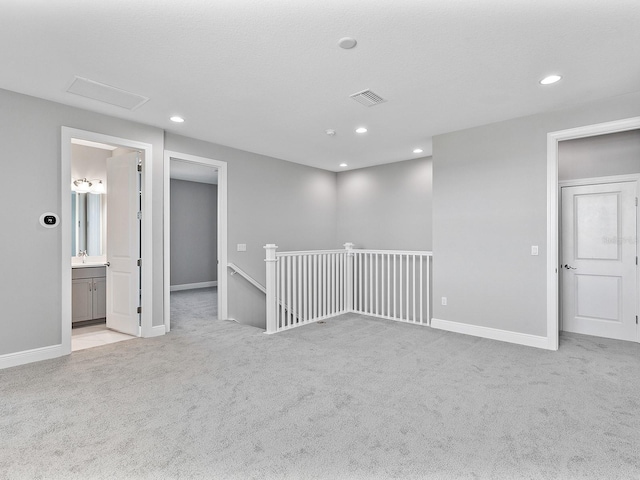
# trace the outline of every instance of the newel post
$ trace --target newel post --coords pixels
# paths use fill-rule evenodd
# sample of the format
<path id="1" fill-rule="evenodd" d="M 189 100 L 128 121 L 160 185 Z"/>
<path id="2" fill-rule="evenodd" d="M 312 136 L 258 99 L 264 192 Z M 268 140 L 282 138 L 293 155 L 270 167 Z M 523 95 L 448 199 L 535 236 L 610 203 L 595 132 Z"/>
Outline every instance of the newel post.
<path id="1" fill-rule="evenodd" d="M 347 289 L 346 308 L 348 312 L 354 311 L 353 310 L 354 280 L 353 277 L 354 259 L 353 244 L 349 242 L 344 244 L 347 256 L 346 267 L 346 281 Z"/>
<path id="2" fill-rule="evenodd" d="M 277 263 L 276 252 L 278 247 L 274 244 L 268 244 L 264 246 L 266 253 L 265 263 L 266 265 L 266 333 L 269 334 L 276 333 L 277 329 L 277 309 L 276 286 L 276 273 Z"/>

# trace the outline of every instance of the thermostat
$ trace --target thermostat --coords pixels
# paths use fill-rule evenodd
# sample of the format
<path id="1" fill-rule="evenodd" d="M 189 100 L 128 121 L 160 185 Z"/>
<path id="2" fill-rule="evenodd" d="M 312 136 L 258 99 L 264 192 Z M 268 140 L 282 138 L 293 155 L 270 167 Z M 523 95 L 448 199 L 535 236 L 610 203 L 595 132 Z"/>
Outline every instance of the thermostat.
<path id="1" fill-rule="evenodd" d="M 46 228 L 54 228 L 58 226 L 59 220 L 59 216 L 54 213 L 50 212 L 46 212 L 41 215 L 39 220 L 41 225 Z"/>

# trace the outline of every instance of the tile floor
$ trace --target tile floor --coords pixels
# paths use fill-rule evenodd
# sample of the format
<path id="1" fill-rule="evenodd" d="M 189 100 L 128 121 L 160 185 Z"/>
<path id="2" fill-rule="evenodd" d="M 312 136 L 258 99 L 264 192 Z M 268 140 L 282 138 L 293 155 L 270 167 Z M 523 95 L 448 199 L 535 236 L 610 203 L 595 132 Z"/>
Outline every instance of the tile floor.
<path id="1" fill-rule="evenodd" d="M 72 351 L 76 351 L 132 339 L 136 338 L 136 337 L 128 335 L 108 329 L 105 324 L 100 324 L 98 325 L 94 325 L 78 327 L 72 329 L 72 338 L 71 342 L 72 346 Z"/>

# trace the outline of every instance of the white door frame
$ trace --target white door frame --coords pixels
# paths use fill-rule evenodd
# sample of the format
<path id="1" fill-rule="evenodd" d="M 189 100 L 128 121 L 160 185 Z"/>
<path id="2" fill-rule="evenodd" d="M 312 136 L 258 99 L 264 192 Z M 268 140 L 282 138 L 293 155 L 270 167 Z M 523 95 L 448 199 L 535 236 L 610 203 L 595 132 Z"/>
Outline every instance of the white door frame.
<path id="1" fill-rule="evenodd" d="M 148 337 L 164 334 L 164 325 L 161 331 L 152 327 L 153 299 L 152 220 L 152 145 L 147 143 L 63 126 L 61 132 L 61 245 L 62 250 L 61 269 L 62 273 L 61 280 L 61 321 L 62 355 L 71 354 L 71 308 L 72 304 L 71 289 L 71 231 L 68 226 L 71 215 L 71 139 L 73 138 L 120 146 L 144 151 L 142 178 L 143 204 L 143 215 L 141 231 L 143 240 L 141 256 L 143 260 L 141 270 L 142 278 L 141 285 L 142 291 L 141 336 Z"/>
<path id="2" fill-rule="evenodd" d="M 625 131 L 640 129 L 640 116 L 626 119 L 547 133 L 547 348 L 551 350 L 557 350 L 559 345 L 559 297 L 560 293 L 558 269 L 559 265 L 559 210 L 558 155 L 558 142 L 566 140 L 588 137 Z"/>
<path id="3" fill-rule="evenodd" d="M 164 150 L 164 157 L 164 269 L 164 323 L 166 332 L 170 332 L 170 193 L 170 163 L 172 158 L 177 160 L 214 167 L 218 169 L 217 236 L 217 255 L 218 259 L 217 278 L 218 308 L 218 319 L 228 319 L 227 294 L 227 277 L 226 273 L 227 265 L 227 162 L 172 151 Z"/>

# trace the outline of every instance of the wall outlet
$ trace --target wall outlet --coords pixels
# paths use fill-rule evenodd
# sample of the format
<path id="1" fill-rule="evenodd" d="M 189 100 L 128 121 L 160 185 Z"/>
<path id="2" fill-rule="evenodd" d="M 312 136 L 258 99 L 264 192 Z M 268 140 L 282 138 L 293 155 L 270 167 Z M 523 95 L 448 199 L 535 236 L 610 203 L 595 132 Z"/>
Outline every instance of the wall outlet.
<path id="1" fill-rule="evenodd" d="M 441 303 L 443 306 L 447 306 L 447 297 L 442 297 L 441 299 Z"/>
<path id="2" fill-rule="evenodd" d="M 245 252 L 246 250 L 246 244 L 237 244 L 237 251 L 240 252 Z"/>

